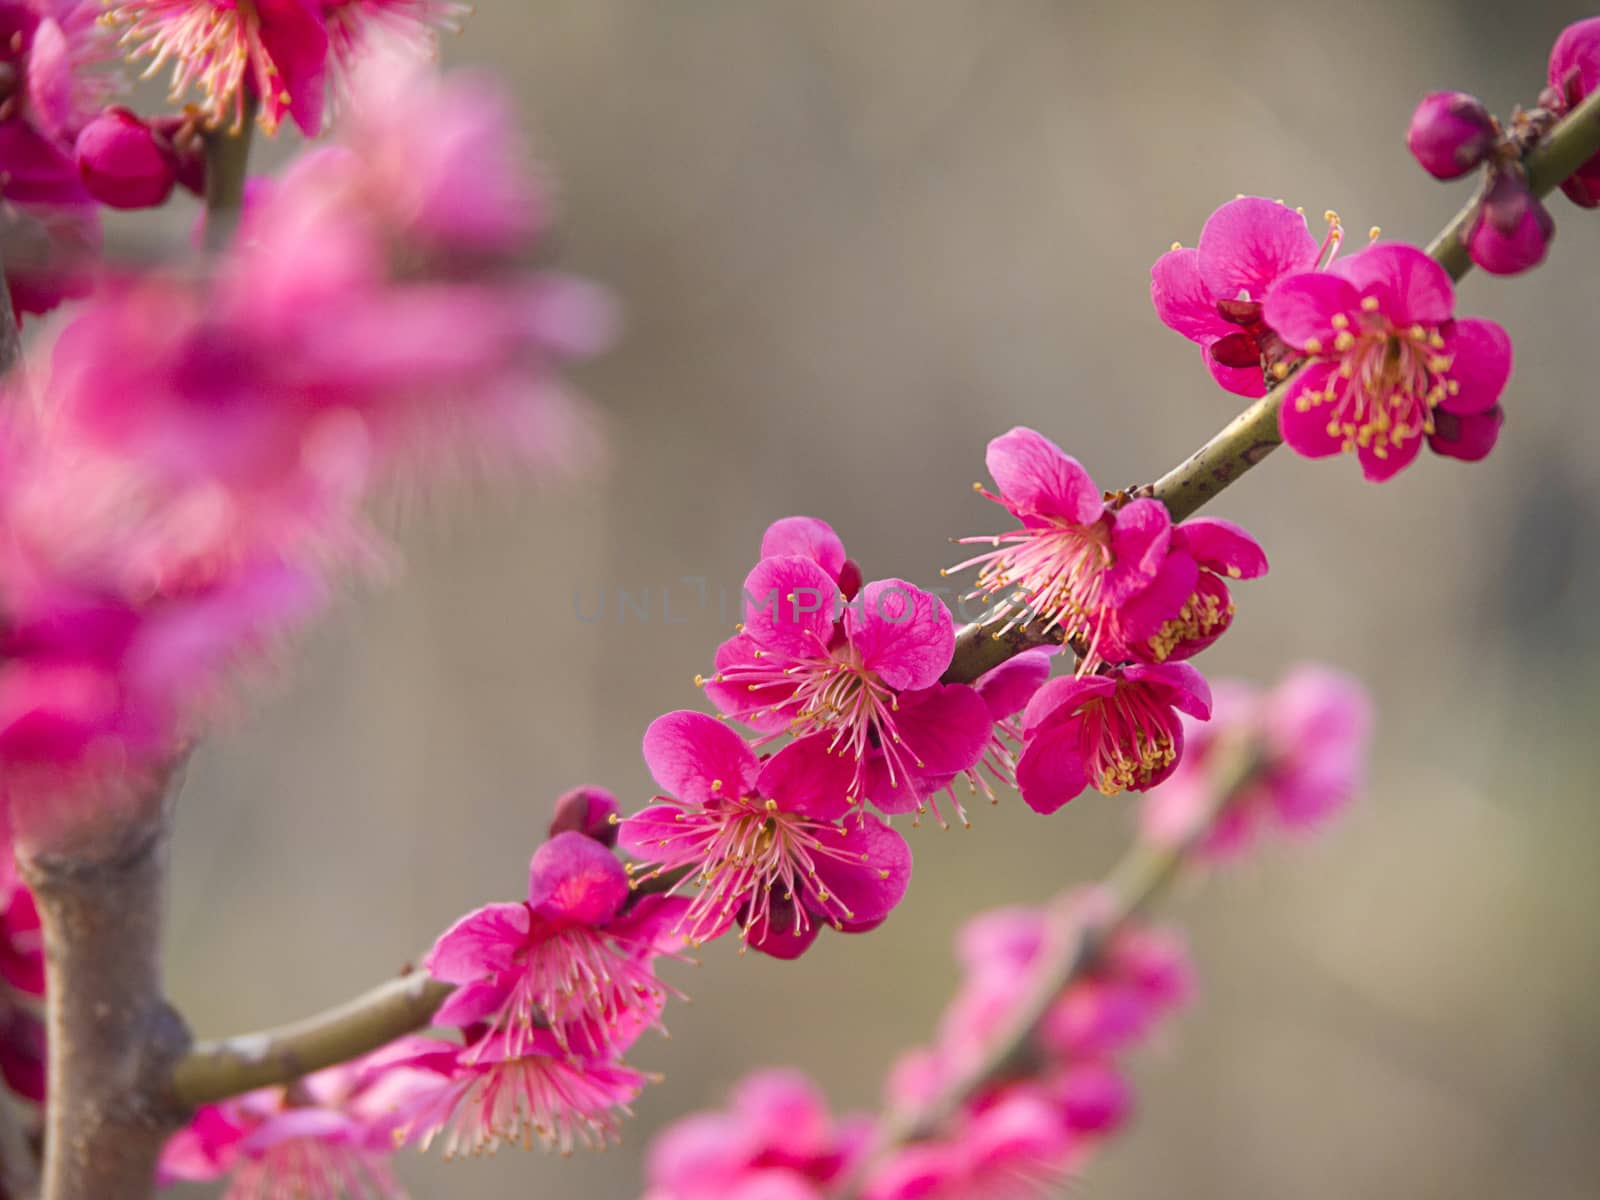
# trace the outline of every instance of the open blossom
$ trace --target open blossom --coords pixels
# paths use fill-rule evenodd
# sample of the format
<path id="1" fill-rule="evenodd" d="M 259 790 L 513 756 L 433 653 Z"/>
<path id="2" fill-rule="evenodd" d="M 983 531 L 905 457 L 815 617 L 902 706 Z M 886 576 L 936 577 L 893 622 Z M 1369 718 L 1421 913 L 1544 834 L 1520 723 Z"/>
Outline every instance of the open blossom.
<path id="1" fill-rule="evenodd" d="M 426 1150 L 442 1136 L 445 1158 L 491 1152 L 506 1144 L 530 1147 L 536 1141 L 545 1149 L 567 1154 L 578 1148 L 598 1149 L 619 1139 L 619 1117 L 631 1114 L 629 1107 L 652 1078 L 613 1058 L 592 1058 L 566 1051 L 548 1030 L 534 1030 L 518 1055 L 511 1057 L 500 1043 L 481 1044 L 470 1029 L 465 1044 L 417 1038 L 401 1045 L 394 1064 L 422 1076 L 390 1106 L 384 1123 L 395 1141 Z"/>
<path id="2" fill-rule="evenodd" d="M 722 711 L 772 738 L 781 733 L 821 736 L 828 750 L 852 765 L 844 790 L 851 799 L 866 798 L 888 811 L 904 811 L 917 805 L 917 780 L 954 774 L 978 762 L 990 732 L 988 710 L 969 687 L 938 684 L 954 653 L 954 629 L 951 614 L 935 596 L 895 578 L 869 583 L 842 610 L 839 580 L 812 557 L 787 555 L 762 559 L 745 580 L 746 619 L 739 633 L 717 649 L 714 676 L 701 681 L 710 699 Z"/>
<path id="3" fill-rule="evenodd" d="M 1163 570 L 1193 583 L 1181 608 L 1141 643 L 1125 644 L 1119 656 L 1150 662 L 1175 661 L 1192 657 L 1215 642 L 1230 626 L 1236 611 L 1227 580 L 1256 579 L 1267 572 L 1267 559 L 1259 543 L 1243 528 L 1219 518 L 1192 518 L 1173 528 L 1171 552 Z M 1143 596 L 1128 607 L 1136 612 L 1133 619 L 1122 622 L 1135 630 L 1142 630 L 1147 624 L 1136 611 L 1146 600 Z M 1152 588 L 1146 595 L 1161 598 L 1163 588 Z M 1119 627 L 1119 642 L 1126 638 Z"/>
<path id="4" fill-rule="evenodd" d="M 831 1186 L 843 1178 L 866 1147 L 871 1123 L 861 1118 L 834 1119 L 817 1087 L 798 1071 L 768 1070 L 749 1075 L 734 1088 L 725 1110 L 695 1114 L 674 1123 L 657 1136 L 646 1157 L 646 1200 L 822 1200 Z"/>
<path id="5" fill-rule="evenodd" d="M 1548 64 L 1549 91 L 1541 98 L 1558 112 L 1565 112 L 1576 106 L 1600 84 L 1600 17 L 1590 17 L 1567 26 L 1558 37 L 1552 48 Z M 1589 209 L 1600 204 L 1600 153 L 1582 165 L 1562 183 L 1562 190 L 1573 202 Z"/>
<path id="6" fill-rule="evenodd" d="M 1311 269 L 1336 254 L 1343 234 L 1335 216 L 1329 213 L 1330 231 L 1321 247 L 1309 231 L 1303 214 L 1274 200 L 1246 195 L 1220 206 L 1205 223 L 1196 248 L 1175 247 L 1156 261 L 1151 271 L 1151 298 L 1161 321 L 1201 347 L 1204 363 L 1220 385 L 1241 396 L 1258 397 L 1266 393 L 1264 372 L 1283 359 L 1285 349 L 1263 314 L 1262 302 L 1272 285 L 1283 276 Z"/>
<path id="7" fill-rule="evenodd" d="M 1496 406 L 1511 369 L 1511 344 L 1503 328 L 1489 320 L 1454 317 L 1454 288 L 1443 268 L 1421 250 L 1401 244 L 1377 244 L 1333 264 L 1327 271 L 1302 273 L 1281 280 L 1266 298 L 1265 317 L 1287 342 L 1310 358 L 1294 377 L 1281 408 L 1280 422 L 1285 441 L 1304 456 L 1317 457 L 1354 451 L 1368 479 L 1385 481 L 1410 464 L 1426 438 L 1437 453 L 1456 454 L 1455 445 L 1483 428 L 1498 429 Z M 1440 413 L 1454 418 L 1457 438 L 1441 437 Z"/>
<path id="8" fill-rule="evenodd" d="M 1102 661 L 1110 642 L 1136 644 L 1155 634 L 1164 622 L 1177 614 L 1188 594 L 1187 580 L 1161 574 L 1171 549 L 1172 525 L 1165 506 L 1152 499 L 1136 499 L 1116 509 L 1107 505 L 1089 473 L 1056 444 L 1035 431 L 1021 426 L 990 441 L 985 461 L 1000 490 L 997 496 L 982 491 L 1019 521 L 1022 527 L 1001 535 L 960 539 L 966 544 L 991 545 L 992 549 L 950 569 L 978 568 L 976 593 L 996 601 L 985 623 L 1006 622 L 1006 628 L 1036 619 L 1082 646 L 1080 670 L 1089 670 Z"/>
<path id="9" fill-rule="evenodd" d="M 433 977 L 458 986 L 436 1016 L 438 1023 L 466 1027 L 485 1022 L 490 1028 L 479 1044 L 497 1047 L 503 1058 L 521 1057 L 544 1026 L 562 1047 L 594 1054 L 610 1049 L 619 1027 L 633 1025 L 640 1016 L 653 1023 L 667 993 L 655 976 L 651 960 L 671 948 L 669 931 L 681 918 L 688 902 L 661 896 L 645 897 L 631 907 L 628 874 L 610 849 L 579 832 L 562 832 L 543 844 L 532 858 L 527 902 L 489 905 L 462 918 L 437 940 L 423 964 Z"/>
<path id="10" fill-rule="evenodd" d="M 1210 716 L 1210 692 L 1198 671 L 1182 662 L 1153 665 L 1134 664 L 1102 674 L 1052 679 L 1033 697 L 1023 715 L 1024 746 L 1017 767 L 1017 782 L 1025 802 L 1037 812 L 1052 813 L 1090 786 L 1108 795 L 1151 788 L 1171 774 L 1182 755 L 1184 740 L 1179 711 L 1203 720 Z"/>
<path id="11" fill-rule="evenodd" d="M 403 1098 L 428 1082 L 420 1073 L 391 1066 L 392 1052 L 386 1051 L 308 1075 L 289 1088 L 264 1089 L 196 1110 L 188 1125 L 168 1140 L 157 1168 L 161 1182 L 228 1180 L 223 1200 L 249 1200 L 269 1196 L 292 1196 L 307 1200 L 337 1200 L 358 1196 L 371 1200 L 405 1200 L 406 1193 L 395 1178 L 388 1162 L 395 1149 L 390 1113 Z"/>
<path id="12" fill-rule="evenodd" d="M 679 886 L 693 881 L 699 888 L 677 928 L 694 943 L 714 938 L 739 921 L 748 945 L 778 957 L 793 958 L 809 947 L 825 922 L 847 933 L 872 928 L 885 919 L 902 898 L 910 878 L 911 858 L 904 840 L 884 823 L 861 812 L 849 799 L 852 765 L 846 757 L 830 752 L 825 734 L 799 739 L 763 762 L 730 727 L 705 714 L 683 711 L 657 718 L 645 733 L 644 756 L 652 774 L 666 793 L 653 805 L 621 821 L 620 846 L 659 871 L 683 866 L 692 869 Z"/>
<path id="13" fill-rule="evenodd" d="M 1235 680 L 1216 684 L 1214 718 L 1205 725 L 1186 720 L 1188 740 L 1183 764 L 1145 802 L 1141 820 L 1146 837 L 1161 843 L 1189 843 L 1203 827 L 1205 831 L 1190 852 L 1214 861 L 1233 858 L 1250 848 L 1269 826 L 1293 833 L 1314 831 L 1345 806 L 1360 788 L 1366 772 L 1373 721 L 1371 699 L 1357 680 L 1324 666 L 1304 665 L 1293 669 L 1273 688 L 1265 691 Z M 1218 772 L 1229 770 L 1240 757 L 1253 765 L 1243 786 L 1218 811 Z"/>

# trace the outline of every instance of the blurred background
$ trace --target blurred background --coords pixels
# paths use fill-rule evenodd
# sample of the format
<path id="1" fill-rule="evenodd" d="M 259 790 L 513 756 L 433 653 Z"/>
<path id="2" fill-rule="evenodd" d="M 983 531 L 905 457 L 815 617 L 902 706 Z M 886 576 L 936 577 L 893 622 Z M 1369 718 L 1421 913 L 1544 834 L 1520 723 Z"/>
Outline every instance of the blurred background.
<path id="1" fill-rule="evenodd" d="M 1032 0 L 488 0 L 446 46 L 447 61 L 497 70 L 518 91 L 535 146 L 562 182 L 561 261 L 614 287 L 628 315 L 624 340 L 579 380 L 608 417 L 613 457 L 605 475 L 570 484 L 482 488 L 396 520 L 407 568 L 392 588 L 351 598 L 238 726 L 197 756 L 182 801 L 171 924 L 173 993 L 202 1037 L 279 1023 L 341 1000 L 390 975 L 466 908 L 519 895 L 555 795 L 581 781 L 607 785 L 634 808 L 652 793 L 637 745 L 653 715 L 701 702 L 691 681 L 729 630 L 717 590 L 735 594 L 769 520 L 800 511 L 829 519 L 870 574 L 936 584 L 953 535 L 995 530 L 998 512 L 971 494 L 988 438 L 1019 422 L 1045 430 L 1110 486 L 1152 479 L 1208 437 L 1236 407 L 1149 309 L 1148 265 L 1236 192 L 1263 193 L 1423 243 L 1466 198 L 1467 185 L 1435 184 L 1406 155 L 1404 123 L 1424 90 L 1464 87 L 1502 113 L 1537 94 L 1550 41 L 1584 4 L 1177 0 L 1145 5 Z M 1201 1001 L 1136 1067 L 1140 1115 L 1072 1191 L 1105 1197 L 1593 1197 L 1600 1177 L 1599 690 L 1595 341 L 1600 223 L 1555 199 L 1560 235 L 1544 269 L 1511 282 L 1469 277 L 1460 307 L 1505 323 L 1518 346 L 1501 448 L 1477 468 L 1429 457 L 1386 487 L 1364 486 L 1353 462 L 1272 457 L 1213 509 L 1253 529 L 1272 555 L 1272 576 L 1240 590 L 1236 629 L 1200 662 L 1208 673 L 1271 681 L 1294 659 L 1323 658 L 1367 680 L 1383 714 L 1371 792 L 1321 841 L 1282 847 L 1172 898 L 1165 915 L 1189 929 L 1204 980 Z M 694 998 L 633 1056 L 667 1080 L 646 1093 L 619 1149 L 566 1161 L 513 1151 L 483 1163 L 401 1159 L 417 1197 L 635 1197 L 648 1138 L 761 1064 L 803 1064 L 844 1110 L 871 1107 L 892 1057 L 928 1033 L 955 980 L 949 938 L 965 916 L 1098 876 L 1130 837 L 1131 805 L 1091 793 L 1047 819 L 1007 795 L 965 831 L 908 830 L 918 864 L 908 901 L 878 933 L 824 938 L 798 965 L 708 947 L 701 967 L 665 969 Z M 619 588 L 650 609 L 618 614 Z"/>

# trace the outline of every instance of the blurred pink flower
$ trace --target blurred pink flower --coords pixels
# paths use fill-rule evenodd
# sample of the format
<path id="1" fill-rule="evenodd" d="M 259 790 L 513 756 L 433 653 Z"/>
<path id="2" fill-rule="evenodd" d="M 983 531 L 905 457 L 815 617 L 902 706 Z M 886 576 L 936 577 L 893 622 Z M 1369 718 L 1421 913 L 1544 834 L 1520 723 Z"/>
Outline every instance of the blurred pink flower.
<path id="1" fill-rule="evenodd" d="M 265 1089 L 197 1109 L 187 1126 L 167 1140 L 157 1171 L 162 1182 L 228 1180 L 223 1200 L 250 1200 L 264 1196 L 293 1196 L 306 1200 L 337 1200 L 359 1196 L 372 1200 L 405 1200 L 406 1195 L 387 1162 L 395 1149 L 391 1114 L 397 1104 L 432 1084 L 430 1076 L 393 1063 L 394 1051 L 387 1049 L 370 1056 L 308 1075 L 288 1088 Z"/>
<path id="2" fill-rule="evenodd" d="M 1141 818 L 1145 836 L 1162 843 L 1182 843 L 1200 837 L 1192 852 L 1212 862 L 1236 858 L 1254 845 L 1264 830 L 1275 825 L 1289 833 L 1313 832 L 1349 802 L 1364 783 L 1373 724 L 1371 699 L 1357 680 L 1326 667 L 1304 664 L 1291 670 L 1276 687 L 1265 691 L 1236 680 L 1216 684 L 1214 717 L 1207 725 L 1186 721 L 1188 740 L 1184 762 L 1171 778 L 1147 797 Z M 1246 787 L 1200 830 L 1216 806 L 1217 771 L 1227 769 L 1229 756 L 1250 755 L 1258 763 Z"/>
<path id="3" fill-rule="evenodd" d="M 865 1146 L 869 1123 L 861 1118 L 834 1119 L 817 1087 L 800 1071 L 766 1070 L 749 1075 L 732 1090 L 726 1110 L 693 1114 L 674 1123 L 657 1136 L 646 1155 L 646 1200 L 726 1200 L 736 1196 L 752 1200 L 823 1200 L 829 1186 L 842 1178 Z"/>
<path id="4" fill-rule="evenodd" d="M 1438 431 L 1435 412 L 1447 413 L 1469 423 L 1494 409 L 1511 371 L 1512 348 L 1505 331 L 1493 321 L 1454 317 L 1454 290 L 1442 266 L 1411 245 L 1376 244 L 1333 264 L 1327 271 L 1296 274 L 1280 280 L 1265 299 L 1265 318 L 1288 343 L 1310 359 L 1294 376 L 1279 414 L 1284 441 L 1304 456 L 1318 457 L 1354 451 L 1368 480 L 1383 481 L 1394 476 L 1415 458 L 1425 437 L 1431 440 Z"/>
<path id="5" fill-rule="evenodd" d="M 1548 64 L 1549 93 L 1543 99 L 1559 112 L 1565 112 L 1576 106 L 1600 84 L 1600 15 L 1573 23 L 1563 30 L 1552 47 Z M 1600 154 L 1587 161 L 1562 184 L 1562 190 L 1573 202 L 1589 209 L 1600 204 Z"/>

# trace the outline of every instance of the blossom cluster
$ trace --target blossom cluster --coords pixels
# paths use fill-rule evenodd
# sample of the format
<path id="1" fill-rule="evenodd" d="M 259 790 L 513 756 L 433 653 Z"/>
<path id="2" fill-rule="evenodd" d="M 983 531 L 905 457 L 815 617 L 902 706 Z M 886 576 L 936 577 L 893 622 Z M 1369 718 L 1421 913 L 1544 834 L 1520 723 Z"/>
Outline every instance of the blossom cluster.
<path id="1" fill-rule="evenodd" d="M 592 286 L 552 271 L 510 267 L 544 237 L 551 209 L 542 184 L 523 158 L 504 96 L 477 80 L 442 77 L 408 60 L 378 59 L 361 72 L 338 136 L 257 189 L 234 240 L 206 271 L 106 272 L 55 339 L 50 368 L 12 372 L 0 416 L 0 763 L 22 829 L 33 801 L 58 817 L 64 797 L 106 794 L 163 768 L 215 714 L 238 670 L 262 663 L 280 639 L 322 608 L 339 570 L 382 566 L 387 552 L 362 513 L 374 491 L 469 464 L 566 465 L 593 458 L 595 434 L 586 411 L 557 378 L 562 366 L 597 349 L 609 335 L 609 308 Z"/>
<path id="2" fill-rule="evenodd" d="M 929 1045 L 904 1053 L 889 1072 L 882 1118 L 832 1116 L 818 1087 L 799 1072 L 767 1069 L 737 1085 L 726 1109 L 683 1117 L 657 1135 L 647 1156 L 644 1200 L 819 1200 L 844 1193 L 870 1200 L 1037 1200 L 1059 1194 L 1103 1142 L 1128 1126 L 1134 1097 L 1122 1065 L 1128 1053 L 1150 1039 L 1195 996 L 1195 974 L 1179 937 L 1131 917 L 1131 897 L 1091 887 L 1064 894 L 1044 907 L 999 909 L 970 918 L 956 939 L 962 979 Z M 1269 819 L 1296 830 L 1318 829 L 1359 788 L 1369 749 L 1370 702 L 1360 685 L 1329 667 L 1296 667 L 1270 692 L 1230 679 L 1218 683 L 1215 724 L 1198 727 L 1192 758 L 1146 800 L 1140 843 L 1156 854 L 1176 854 L 1182 863 L 1240 855 Z M 1040 987 L 1039 972 L 1070 961 L 1064 984 L 1019 1028 L 1019 1013 Z M 1249 770 L 1222 769 L 1242 760 Z"/>

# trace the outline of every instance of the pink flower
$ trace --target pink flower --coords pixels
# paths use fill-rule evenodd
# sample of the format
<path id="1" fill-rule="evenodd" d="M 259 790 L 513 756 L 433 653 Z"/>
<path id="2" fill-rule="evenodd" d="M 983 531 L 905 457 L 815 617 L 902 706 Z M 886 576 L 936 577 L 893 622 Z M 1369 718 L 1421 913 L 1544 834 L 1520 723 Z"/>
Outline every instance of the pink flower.
<path id="1" fill-rule="evenodd" d="M 1239 857 L 1271 825 L 1292 834 L 1315 831 L 1349 802 L 1364 783 L 1373 721 L 1370 697 L 1356 680 L 1326 667 L 1305 665 L 1292 669 L 1276 687 L 1266 692 L 1237 681 L 1223 681 L 1216 686 L 1214 719 L 1206 725 L 1189 724 L 1188 747 L 1182 766 L 1147 798 L 1142 815 L 1144 835 L 1161 843 L 1182 843 L 1199 838 L 1192 852 L 1213 862 Z M 1218 777 L 1236 756 L 1247 756 L 1256 763 L 1246 786 L 1216 812 Z"/>
<path id="2" fill-rule="evenodd" d="M 387 1050 L 375 1055 L 308 1075 L 289 1089 L 267 1089 L 198 1109 L 187 1126 L 167 1141 L 158 1169 L 161 1182 L 230 1180 L 223 1200 L 248 1200 L 262 1196 L 290 1195 L 310 1200 L 335 1200 L 357 1196 L 378 1200 L 405 1200 L 406 1194 L 392 1174 L 388 1161 L 395 1148 L 388 1112 L 409 1092 L 415 1093 L 425 1081 L 418 1073 L 389 1066 Z"/>
<path id="3" fill-rule="evenodd" d="M 442 1134 L 445 1157 L 492 1152 L 504 1144 L 522 1143 L 528 1149 L 536 1139 L 546 1149 L 568 1154 L 577 1147 L 601 1148 L 619 1138 L 618 1116 L 632 1115 L 629 1107 L 651 1078 L 614 1059 L 592 1059 L 567 1053 L 548 1030 L 533 1030 L 520 1056 L 505 1057 L 502 1047 L 415 1040 L 412 1055 L 399 1062 L 432 1077 L 411 1089 L 391 1109 L 387 1122 L 396 1141 L 428 1149 Z"/>
<path id="4" fill-rule="evenodd" d="M 854 766 L 845 791 L 851 799 L 866 798 L 890 812 L 916 807 L 919 780 L 958 773 L 980 760 L 991 727 L 987 709 L 969 687 L 938 684 L 954 653 L 954 628 L 950 613 L 937 598 L 900 579 L 868 583 L 842 610 L 839 580 L 811 556 L 764 557 L 745 580 L 746 618 L 739 634 L 718 648 L 715 676 L 700 681 L 716 707 L 771 738 L 783 733 L 821 735 L 828 749 Z"/>
<path id="5" fill-rule="evenodd" d="M 543 844 L 532 858 L 527 902 L 489 905 L 462 918 L 437 941 L 423 964 L 435 978 L 458 985 L 436 1016 L 436 1024 L 469 1027 L 486 1022 L 490 1028 L 478 1041 L 504 1058 L 522 1057 L 544 1026 L 562 1048 L 600 1057 L 611 1051 L 619 1027 L 656 1022 L 668 990 L 656 979 L 651 960 L 671 947 L 668 930 L 682 918 L 687 902 L 665 897 L 646 897 L 630 907 L 628 873 L 609 849 L 579 832 L 562 832 Z"/>
<path id="6" fill-rule="evenodd" d="M 772 1070 L 752 1074 L 734 1088 L 725 1111 L 694 1114 L 669 1126 L 653 1141 L 646 1159 L 646 1200 L 726 1200 L 730 1197 L 778 1200 L 821 1200 L 829 1186 L 843 1177 L 866 1144 L 867 1123 L 859 1119 L 835 1120 L 815 1085 L 798 1071 Z"/>
<path id="7" fill-rule="evenodd" d="M 1170 578 L 1124 609 L 1125 624 L 1137 631 L 1149 627 L 1141 610 L 1147 597 L 1161 599 L 1180 579 L 1191 588 L 1181 608 L 1141 643 L 1126 645 L 1126 636 L 1119 627 L 1117 640 L 1124 646 L 1121 656 L 1151 662 L 1173 661 L 1190 658 L 1215 642 L 1229 628 L 1236 610 L 1226 580 L 1256 579 L 1268 571 L 1264 551 L 1248 532 L 1228 521 L 1215 518 L 1193 518 L 1173 528 L 1170 556 L 1162 571 Z"/>
<path id="8" fill-rule="evenodd" d="M 1592 17 L 1567 26 L 1558 37 L 1551 50 L 1548 67 L 1549 92 L 1540 99 L 1558 112 L 1567 112 L 1581 102 L 1600 82 L 1600 17 Z M 1583 207 L 1590 208 L 1600 205 L 1600 154 L 1587 161 L 1562 183 L 1562 189 L 1569 199 Z"/>
<path id="9" fill-rule="evenodd" d="M 717 937 L 738 919 L 748 945 L 778 957 L 793 958 L 810 946 L 824 922 L 848 932 L 874 927 L 900 902 L 909 880 L 912 859 L 904 840 L 884 823 L 853 808 L 849 793 L 852 767 L 848 759 L 828 750 L 826 734 L 799 739 L 763 763 L 734 731 L 710 716 L 681 710 L 656 719 L 645 733 L 644 756 L 654 778 L 669 795 L 621 823 L 620 846 L 660 870 L 691 867 L 679 886 L 692 880 L 700 886 L 680 925 L 692 943 Z"/>
<path id="10" fill-rule="evenodd" d="M 112 107 L 87 124 L 79 134 L 75 148 L 80 173 L 86 187 L 96 199 L 113 208 L 136 209 L 161 205 L 169 197 L 180 172 L 177 156 L 152 127 L 126 108 Z"/>
<path id="11" fill-rule="evenodd" d="M 1210 715 L 1210 693 L 1201 674 L 1185 663 L 1119 667 L 1106 674 L 1053 679 L 1033 697 L 1023 715 L 1024 745 L 1017 767 L 1017 779 L 1024 801 L 1037 812 L 1052 813 L 1090 786 L 1107 795 L 1153 787 L 1172 773 L 1182 755 L 1184 738 L 1177 712 L 1181 711 L 1203 720 Z"/>
<path id="12" fill-rule="evenodd" d="M 1540 200 L 1531 191 L 1519 168 L 1503 168 L 1495 171 L 1481 198 L 1477 215 L 1467 234 L 1467 248 L 1474 263 L 1495 275 L 1512 275 L 1528 270 L 1544 260 L 1555 231 L 1554 221 Z"/>
<path id="13" fill-rule="evenodd" d="M 330 67 L 341 82 L 367 57 L 380 49 L 376 42 L 399 46 L 420 57 L 435 50 L 438 29 L 458 29 L 456 22 L 471 11 L 470 5 L 452 0 L 323 0 L 322 9 L 328 35 Z"/>
<path id="14" fill-rule="evenodd" d="M 556 800 L 555 812 L 549 827 L 549 835 L 552 839 L 565 832 L 579 832 L 609 848 L 616 846 L 620 808 L 615 797 L 606 789 L 585 786 L 574 789 L 564 794 Z"/>
<path id="15" fill-rule="evenodd" d="M 152 72 L 172 61 L 174 99 L 193 89 L 201 92 L 207 117 L 214 124 L 243 122 L 247 93 L 260 99 L 260 124 L 271 133 L 289 115 L 306 134 L 314 136 L 320 129 L 325 98 L 328 37 L 319 0 L 113 0 L 108 16 L 113 23 L 126 26 L 120 38 L 135 58 L 150 58 Z"/>
<path id="16" fill-rule="evenodd" d="M 1000 495 L 979 492 L 1007 509 L 1022 527 L 1002 535 L 959 539 L 966 544 L 990 544 L 994 548 L 950 569 L 978 568 L 976 595 L 999 599 L 985 623 L 1006 622 L 1005 629 L 1038 619 L 1048 629 L 1060 629 L 1080 650 L 1079 672 L 1092 671 L 1112 648 L 1141 643 L 1180 611 L 1193 580 L 1162 574 L 1169 555 L 1173 528 L 1165 506 L 1151 499 L 1136 499 L 1114 510 L 1103 501 L 1100 490 L 1079 463 L 1038 432 L 1020 426 L 990 442 L 986 460 Z"/>
<path id="17" fill-rule="evenodd" d="M 1440 430 L 1435 414 L 1446 413 L 1468 422 L 1492 411 L 1511 370 L 1511 344 L 1502 327 L 1488 320 L 1453 317 L 1454 291 L 1444 269 L 1420 250 L 1400 244 L 1378 244 L 1333 264 L 1327 271 L 1302 273 L 1281 280 L 1266 298 L 1265 317 L 1290 345 L 1310 356 L 1285 395 L 1280 421 L 1284 440 L 1301 454 L 1314 458 L 1354 450 L 1368 479 L 1389 479 L 1414 459 L 1425 437 L 1432 441 Z"/>
<path id="18" fill-rule="evenodd" d="M 1440 179 L 1455 179 L 1471 171 L 1486 159 L 1499 137 L 1498 123 L 1477 98 L 1462 92 L 1434 92 L 1425 96 L 1414 112 L 1408 131 L 1407 144 L 1413 156 L 1430 174 Z"/>
<path id="19" fill-rule="evenodd" d="M 972 686 L 989 711 L 991 734 L 980 761 L 956 775 L 934 780 L 919 780 L 919 790 L 941 825 L 946 824 L 939 808 L 939 795 L 947 797 L 960 821 L 971 826 L 956 790 L 957 781 L 965 780 L 969 796 L 983 795 L 991 804 L 999 803 L 990 781 L 1007 788 L 1015 783 L 1015 747 L 1023 740 L 1019 715 L 1049 676 L 1051 660 L 1057 649 L 1051 645 L 1021 652 L 990 670 Z"/>
<path id="20" fill-rule="evenodd" d="M 1313 268 L 1336 253 L 1343 234 L 1336 217 L 1329 213 L 1330 231 L 1320 249 L 1301 213 L 1263 197 L 1240 197 L 1219 207 L 1206 222 L 1196 248 L 1175 247 L 1155 262 L 1151 272 L 1151 298 L 1162 322 L 1201 347 L 1203 360 L 1217 382 L 1233 393 L 1256 398 L 1265 394 L 1264 372 L 1283 359 L 1284 349 L 1263 313 L 1262 303 L 1271 286 L 1282 277 Z"/>

